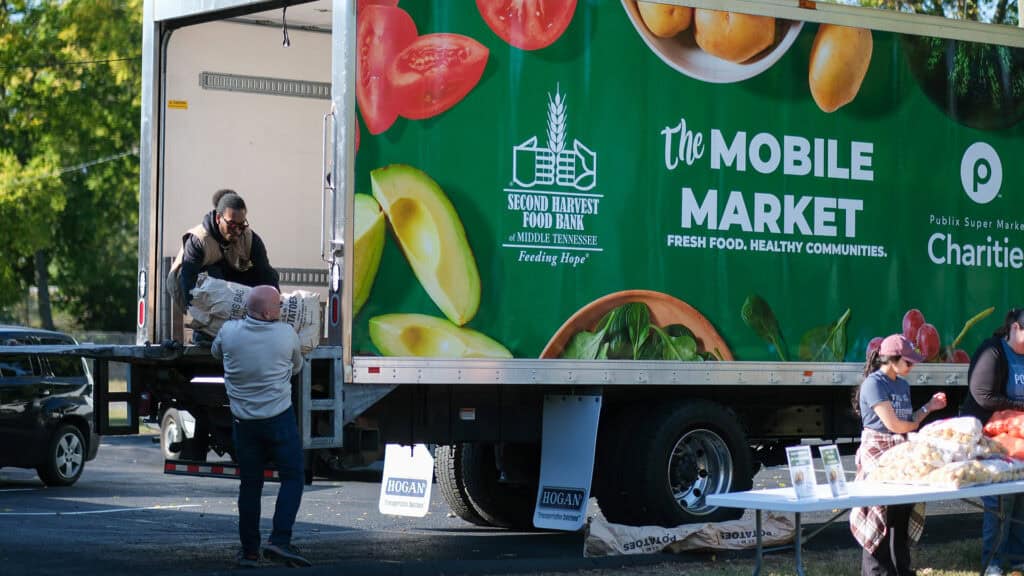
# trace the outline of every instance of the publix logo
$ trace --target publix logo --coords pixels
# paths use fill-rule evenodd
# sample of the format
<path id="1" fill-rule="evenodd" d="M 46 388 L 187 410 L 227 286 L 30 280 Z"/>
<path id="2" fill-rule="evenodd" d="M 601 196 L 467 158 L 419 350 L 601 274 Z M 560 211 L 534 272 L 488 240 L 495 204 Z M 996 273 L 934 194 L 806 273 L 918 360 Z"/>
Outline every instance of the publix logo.
<path id="1" fill-rule="evenodd" d="M 966 194 L 975 202 L 979 204 L 986 204 L 992 201 L 999 193 L 1002 181 L 1002 170 L 1001 161 L 995 149 L 989 144 L 982 142 L 976 142 L 966 149 L 961 160 L 960 171 L 961 183 Z"/>
<path id="2" fill-rule="evenodd" d="M 570 147 L 567 141 L 568 110 L 566 102 L 567 98 L 557 87 L 554 95 L 548 93 L 546 145 L 542 146 L 536 134 L 513 148 L 513 184 L 525 190 L 539 186 L 554 186 L 584 191 L 592 190 L 597 184 L 597 154 L 577 139 L 573 139 Z"/>

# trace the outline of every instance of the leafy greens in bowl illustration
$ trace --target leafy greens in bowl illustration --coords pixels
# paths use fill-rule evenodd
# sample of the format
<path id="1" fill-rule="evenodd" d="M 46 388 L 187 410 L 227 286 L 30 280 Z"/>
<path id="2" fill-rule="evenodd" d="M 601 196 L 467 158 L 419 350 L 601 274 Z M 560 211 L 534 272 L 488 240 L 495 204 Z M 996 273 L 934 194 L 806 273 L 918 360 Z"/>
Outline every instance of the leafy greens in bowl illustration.
<path id="1" fill-rule="evenodd" d="M 541 354 L 540 358 L 669 360 L 690 361 L 715 360 L 732 360 L 733 356 L 728 346 L 708 320 L 690 305 L 665 293 L 647 290 L 626 290 L 605 295 L 585 305 L 568 319 L 551 338 Z"/>

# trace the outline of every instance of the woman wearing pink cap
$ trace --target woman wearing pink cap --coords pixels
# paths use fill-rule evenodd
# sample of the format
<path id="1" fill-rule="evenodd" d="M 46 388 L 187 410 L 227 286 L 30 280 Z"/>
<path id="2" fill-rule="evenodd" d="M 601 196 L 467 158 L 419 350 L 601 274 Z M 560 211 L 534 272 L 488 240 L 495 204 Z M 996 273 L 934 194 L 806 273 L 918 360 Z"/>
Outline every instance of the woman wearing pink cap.
<path id="1" fill-rule="evenodd" d="M 1024 410 L 1024 309 L 1013 308 L 1007 313 L 1002 324 L 991 337 L 983 342 L 972 357 L 968 375 L 968 392 L 960 408 L 960 414 L 974 416 L 986 423 L 994 411 L 1009 409 Z M 1001 536 L 996 533 L 999 523 L 994 511 L 1000 510 L 1005 517 L 1024 522 L 1024 495 L 1016 494 L 1002 497 L 983 497 L 984 510 L 982 536 L 983 558 L 989 561 L 985 576 L 1001 576 L 1004 564 L 1011 563 L 1011 570 L 1024 570 L 1024 526 L 1015 522 L 1004 522 Z"/>
<path id="2" fill-rule="evenodd" d="M 936 393 L 926 404 L 916 411 L 912 408 L 909 382 L 903 378 L 911 371 L 913 365 L 925 359 L 904 336 L 895 334 L 885 338 L 878 349 L 869 351 L 864 373 L 866 377 L 855 395 L 855 406 L 862 418 L 863 428 L 860 446 L 856 454 L 857 480 L 861 480 L 877 466 L 878 460 L 886 450 L 906 440 L 905 433 L 916 431 L 929 412 L 945 408 L 946 400 L 944 393 Z M 910 539 L 917 541 L 923 531 L 924 517 L 924 504 L 911 505 L 881 506 L 852 509 L 850 517 L 851 532 L 864 549 L 862 556 L 862 575 L 906 576 L 915 574 L 910 567 Z"/>

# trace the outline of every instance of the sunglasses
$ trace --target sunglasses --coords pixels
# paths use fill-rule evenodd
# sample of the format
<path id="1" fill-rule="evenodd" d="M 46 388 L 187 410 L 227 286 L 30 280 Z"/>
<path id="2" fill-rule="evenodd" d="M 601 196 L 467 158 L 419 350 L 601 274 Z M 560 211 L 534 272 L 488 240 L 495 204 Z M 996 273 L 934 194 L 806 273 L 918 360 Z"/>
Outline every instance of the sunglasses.
<path id="1" fill-rule="evenodd" d="M 909 369 L 911 367 L 914 365 L 914 362 L 910 361 L 905 358 L 901 358 L 901 359 Z"/>
<path id="2" fill-rule="evenodd" d="M 248 228 L 249 225 L 246 219 L 241 222 L 239 222 L 228 220 L 222 217 L 221 221 L 225 223 L 225 224 L 229 230 L 239 231 L 243 231 Z"/>

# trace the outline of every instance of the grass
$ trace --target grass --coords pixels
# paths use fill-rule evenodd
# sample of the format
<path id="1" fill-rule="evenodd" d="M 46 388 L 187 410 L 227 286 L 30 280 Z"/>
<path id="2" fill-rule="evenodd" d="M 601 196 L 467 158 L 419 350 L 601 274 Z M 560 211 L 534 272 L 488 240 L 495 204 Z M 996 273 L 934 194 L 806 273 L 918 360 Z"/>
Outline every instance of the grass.
<path id="1" fill-rule="evenodd" d="M 578 576 L 747 576 L 752 573 L 755 561 L 752 550 L 743 552 L 705 553 L 700 561 L 694 561 L 690 555 L 656 564 L 594 568 L 573 572 L 549 573 L 545 574 L 572 574 Z M 981 563 L 980 536 L 959 541 L 920 545 L 913 549 L 913 564 L 919 576 L 974 576 L 978 574 Z M 805 573 L 809 576 L 821 575 L 838 576 L 859 576 L 861 565 L 861 548 L 854 546 L 828 550 L 803 550 Z M 766 555 L 761 570 L 762 576 L 790 576 L 796 574 L 794 557 L 792 550 Z"/>
<path id="2" fill-rule="evenodd" d="M 970 576 L 977 575 L 981 564 L 980 537 L 957 542 L 919 546 L 913 550 L 913 564 L 919 576 Z M 809 575 L 825 574 L 839 576 L 860 576 L 862 549 L 852 547 L 834 550 L 817 550 L 804 552 L 805 573 Z M 691 571 L 685 567 L 677 573 L 712 576 L 735 576 L 751 574 L 754 562 L 753 557 L 745 558 L 733 558 L 723 561 L 707 563 Z M 779 576 L 795 574 L 794 557 L 790 551 L 767 556 L 760 572 L 766 576 Z"/>

